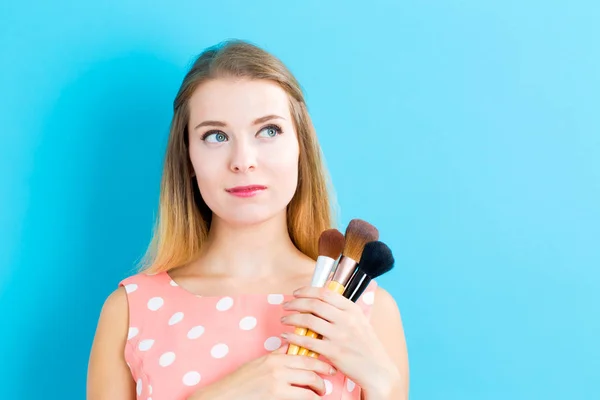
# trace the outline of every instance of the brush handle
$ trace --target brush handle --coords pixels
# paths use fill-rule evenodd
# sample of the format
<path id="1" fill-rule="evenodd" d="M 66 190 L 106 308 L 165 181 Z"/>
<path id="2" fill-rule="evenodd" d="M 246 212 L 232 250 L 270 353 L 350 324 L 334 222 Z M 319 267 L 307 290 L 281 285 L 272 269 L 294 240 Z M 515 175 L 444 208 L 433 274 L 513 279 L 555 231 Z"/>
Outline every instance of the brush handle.
<path id="1" fill-rule="evenodd" d="M 368 286 L 372 279 L 359 269 L 357 269 L 346 285 L 343 294 L 344 296 L 353 302 L 356 302 L 364 292 Z M 320 355 L 310 350 L 306 355 L 310 357 L 316 358 Z M 319 339 L 322 337 L 319 335 Z"/>
<path id="2" fill-rule="evenodd" d="M 336 260 L 330 257 L 324 255 L 320 255 L 317 259 L 311 282 L 311 287 L 323 287 L 327 281 L 329 276 L 332 271 L 335 264 Z M 288 355 L 298 355 L 300 348 L 299 346 L 290 343 L 287 352 Z M 301 336 L 305 336 L 308 330 L 307 328 L 301 327 L 296 327 L 294 334 Z"/>
<path id="3" fill-rule="evenodd" d="M 345 288 L 342 284 L 336 281 L 330 281 L 327 287 L 328 289 L 333 291 L 339 294 L 343 293 Z M 308 330 L 304 336 L 307 336 L 313 338 L 319 338 L 320 335 L 310 330 Z M 309 355 L 309 351 L 311 354 L 312 352 L 307 349 L 303 348 L 300 348 L 299 352 L 298 350 L 298 355 Z M 318 354 L 314 353 L 312 354 L 316 354 L 312 357 L 318 357 Z"/>
<path id="4" fill-rule="evenodd" d="M 343 296 L 347 298 L 353 302 L 357 302 L 357 301 L 367 288 L 372 280 L 373 279 L 361 270 L 357 270 L 357 271 L 351 280 L 346 284 Z"/>
<path id="5" fill-rule="evenodd" d="M 301 348 L 299 346 L 290 343 L 287 352 L 288 355 L 298 355 Z M 301 336 L 305 336 L 307 332 L 307 328 L 300 327 L 296 327 L 296 328 L 294 333 Z"/>
<path id="6" fill-rule="evenodd" d="M 319 354 L 312 351 L 309 351 L 307 355 L 308 357 L 317 358 L 319 357 Z"/>

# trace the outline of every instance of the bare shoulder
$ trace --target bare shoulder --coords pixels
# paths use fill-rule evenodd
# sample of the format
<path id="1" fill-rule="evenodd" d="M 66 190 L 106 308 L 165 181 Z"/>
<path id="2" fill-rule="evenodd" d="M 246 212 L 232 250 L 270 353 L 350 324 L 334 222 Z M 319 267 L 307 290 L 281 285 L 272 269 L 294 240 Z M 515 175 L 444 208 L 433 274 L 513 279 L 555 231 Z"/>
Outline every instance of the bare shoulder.
<path id="1" fill-rule="evenodd" d="M 403 395 L 408 395 L 409 379 L 409 366 L 407 345 L 400 310 L 397 303 L 392 295 L 384 289 L 378 286 L 376 290 L 375 301 L 372 307 L 371 318 L 371 323 L 377 335 L 398 369 L 402 381 Z"/>
<path id="2" fill-rule="evenodd" d="M 120 342 L 124 345 L 127 336 L 129 315 L 127 295 L 124 287 L 119 287 L 108 296 L 105 301 L 100 312 L 95 339 L 105 340 L 108 339 Z"/>
<path id="3" fill-rule="evenodd" d="M 372 325 L 380 336 L 383 335 L 385 336 L 392 335 L 398 340 L 404 341 L 404 332 L 400 310 L 395 300 L 391 294 L 380 286 L 375 289 L 374 303 L 372 307 L 370 320 Z"/>
<path id="4" fill-rule="evenodd" d="M 386 314 L 389 318 L 390 314 L 400 314 L 400 311 L 396 301 L 390 293 L 379 285 L 375 290 L 375 298 L 376 300 L 373 305 L 373 314 Z"/>
<path id="5" fill-rule="evenodd" d="M 128 367 L 124 357 L 124 351 L 128 329 L 128 304 L 126 292 L 123 287 L 119 287 L 107 297 L 101 309 L 88 363 L 87 390 L 87 400 L 96 400 L 112 399 L 117 400 L 131 400 L 135 398 L 135 386 Z M 111 382 L 110 386 L 105 384 Z"/>
<path id="6" fill-rule="evenodd" d="M 106 319 L 113 320 L 113 322 L 117 322 L 121 321 L 127 324 L 128 316 L 128 303 L 126 291 L 124 287 L 119 287 L 110 294 L 105 301 L 101 310 L 100 319 L 104 318 Z"/>

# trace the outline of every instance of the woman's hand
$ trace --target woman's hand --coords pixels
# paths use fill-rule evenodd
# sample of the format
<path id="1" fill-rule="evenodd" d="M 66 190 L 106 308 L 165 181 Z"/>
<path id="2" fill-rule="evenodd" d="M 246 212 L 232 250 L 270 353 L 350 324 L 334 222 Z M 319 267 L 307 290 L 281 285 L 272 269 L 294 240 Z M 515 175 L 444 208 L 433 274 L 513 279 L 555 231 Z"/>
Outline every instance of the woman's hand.
<path id="1" fill-rule="evenodd" d="M 285 354 L 287 346 L 283 345 L 280 349 L 245 364 L 234 372 L 220 380 L 194 393 L 188 400 L 235 400 L 239 399 L 250 400 L 316 400 L 326 393 L 326 387 L 323 379 L 319 374 L 326 376 L 336 374 L 335 369 L 330 365 L 320 360 L 307 357 L 301 357 Z"/>
<path id="2" fill-rule="evenodd" d="M 307 328 L 321 335 L 324 339 L 316 339 L 291 333 L 281 335 L 289 342 L 313 351 L 324 356 L 337 368 L 362 388 L 366 400 L 389 400 L 392 393 L 397 393 L 397 387 L 400 383 L 399 371 L 381 343 L 367 318 L 359 306 L 341 295 L 326 288 L 304 287 L 294 293 L 296 298 L 284 304 L 284 309 L 300 312 L 287 315 L 282 320 L 283 324 Z"/>

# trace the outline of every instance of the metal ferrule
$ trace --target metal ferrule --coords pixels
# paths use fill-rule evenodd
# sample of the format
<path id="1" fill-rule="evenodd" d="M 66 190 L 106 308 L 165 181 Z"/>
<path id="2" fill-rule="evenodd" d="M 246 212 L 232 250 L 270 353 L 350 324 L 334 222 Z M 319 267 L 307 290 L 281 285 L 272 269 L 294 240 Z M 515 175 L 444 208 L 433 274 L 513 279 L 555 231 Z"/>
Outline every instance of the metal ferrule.
<path id="1" fill-rule="evenodd" d="M 312 277 L 311 286 L 316 287 L 323 287 L 327 281 L 328 278 L 335 264 L 335 260 L 329 257 L 320 255 L 317 259 L 315 269 Z"/>
<path id="2" fill-rule="evenodd" d="M 342 255 L 339 262 L 336 270 L 333 276 L 332 280 L 337 282 L 344 286 L 346 285 L 348 281 L 351 277 L 356 267 L 357 263 L 356 261 L 348 257 Z"/>

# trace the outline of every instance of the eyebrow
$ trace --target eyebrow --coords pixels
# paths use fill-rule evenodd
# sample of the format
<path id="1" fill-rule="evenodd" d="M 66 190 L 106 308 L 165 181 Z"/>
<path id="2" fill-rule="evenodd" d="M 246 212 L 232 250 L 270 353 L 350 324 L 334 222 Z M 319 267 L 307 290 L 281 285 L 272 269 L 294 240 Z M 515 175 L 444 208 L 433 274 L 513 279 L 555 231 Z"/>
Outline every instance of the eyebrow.
<path id="1" fill-rule="evenodd" d="M 204 126 L 211 126 L 226 127 L 227 125 L 225 122 L 212 120 L 208 120 L 202 122 L 195 127 L 194 130 Z M 275 119 L 286 119 L 282 117 L 277 115 L 271 114 L 272 115 L 268 115 L 258 118 L 253 121 L 253 125 L 255 125 L 266 122 L 267 121 Z"/>

